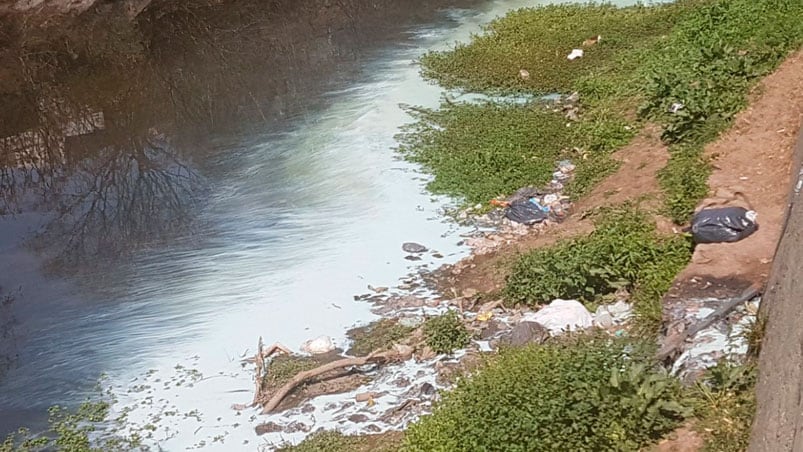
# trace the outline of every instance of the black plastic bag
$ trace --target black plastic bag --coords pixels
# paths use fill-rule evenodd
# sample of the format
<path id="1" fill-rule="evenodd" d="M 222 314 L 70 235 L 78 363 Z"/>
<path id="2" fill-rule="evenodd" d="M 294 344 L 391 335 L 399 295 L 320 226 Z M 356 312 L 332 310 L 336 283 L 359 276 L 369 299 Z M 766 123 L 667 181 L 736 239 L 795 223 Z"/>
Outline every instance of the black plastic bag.
<path id="1" fill-rule="evenodd" d="M 695 214 L 692 220 L 691 232 L 696 243 L 708 243 L 735 242 L 743 239 L 755 232 L 758 228 L 756 221 L 756 213 L 740 207 L 727 207 L 723 208 L 706 209 Z"/>
<path id="2" fill-rule="evenodd" d="M 505 217 L 512 221 L 527 225 L 531 225 L 543 222 L 548 218 L 548 213 L 543 210 L 538 205 L 526 200 L 512 203 L 505 212 Z"/>

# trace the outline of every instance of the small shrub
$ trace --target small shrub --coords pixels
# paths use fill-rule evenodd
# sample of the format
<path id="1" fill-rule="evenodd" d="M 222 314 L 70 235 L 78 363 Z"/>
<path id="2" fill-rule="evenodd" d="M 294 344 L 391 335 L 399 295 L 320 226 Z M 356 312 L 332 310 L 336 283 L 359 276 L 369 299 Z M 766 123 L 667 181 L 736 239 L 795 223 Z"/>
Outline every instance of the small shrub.
<path id="1" fill-rule="evenodd" d="M 448 312 L 440 316 L 429 319 L 423 324 L 423 331 L 427 346 L 437 353 L 444 353 L 449 354 L 468 345 L 470 341 L 470 336 L 463 322 L 457 313 L 450 309 Z"/>
<path id="2" fill-rule="evenodd" d="M 537 249 L 521 256 L 515 264 L 508 278 L 504 292 L 509 301 L 527 304 L 536 304 L 548 302 L 556 298 L 573 298 L 589 302 L 622 288 L 636 289 L 644 299 L 651 297 L 658 298 L 668 287 L 675 275 L 688 260 L 691 254 L 691 244 L 687 239 L 679 237 L 663 237 L 658 235 L 654 225 L 644 212 L 631 207 L 623 207 L 602 212 L 596 223 L 596 230 L 588 236 L 564 241 L 552 247 Z"/>
<path id="3" fill-rule="evenodd" d="M 683 403 L 678 382 L 664 373 L 635 363 L 639 347 L 633 347 L 625 342 L 596 337 L 579 337 L 543 345 L 504 350 L 498 357 L 468 379 L 460 380 L 453 391 L 446 393 L 431 415 L 423 418 L 408 430 L 403 451 L 508 451 L 512 452 L 636 450 L 672 430 L 689 412 Z"/>

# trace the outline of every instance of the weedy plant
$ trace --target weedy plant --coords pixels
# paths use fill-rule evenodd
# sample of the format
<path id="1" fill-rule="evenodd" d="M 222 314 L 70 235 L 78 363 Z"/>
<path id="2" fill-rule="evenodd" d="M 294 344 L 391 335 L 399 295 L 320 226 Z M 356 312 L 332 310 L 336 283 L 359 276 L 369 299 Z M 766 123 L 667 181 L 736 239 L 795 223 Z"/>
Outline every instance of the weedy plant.
<path id="1" fill-rule="evenodd" d="M 540 248 L 520 256 L 514 264 L 505 286 L 504 293 L 510 302 L 528 304 L 546 303 L 556 298 L 570 298 L 591 302 L 622 288 L 628 289 L 633 295 L 637 311 L 655 318 L 654 308 L 658 306 L 658 319 L 660 319 L 660 297 L 668 288 L 677 272 L 685 265 L 691 254 L 692 246 L 688 238 L 677 236 L 663 236 L 657 233 L 654 223 L 646 212 L 632 206 L 621 206 L 601 211 L 596 221 L 596 229 L 590 235 L 563 241 L 551 247 Z"/>
<path id="2" fill-rule="evenodd" d="M 723 360 L 710 369 L 701 381 L 697 383 L 692 392 L 695 414 L 698 419 L 696 427 L 703 437 L 705 442 L 703 450 L 707 452 L 739 452 L 747 450 L 749 444 L 751 427 L 756 408 L 755 387 L 757 379 L 757 368 L 755 363 L 736 364 Z"/>
<path id="3" fill-rule="evenodd" d="M 468 379 L 461 379 L 454 390 L 445 394 L 430 416 L 426 416 L 409 428 L 405 440 L 404 451 L 420 451 L 445 450 L 451 451 L 504 450 L 508 451 L 601 450 L 636 450 L 671 430 L 691 412 L 684 403 L 680 386 L 676 380 L 663 372 L 636 363 L 640 345 L 596 336 L 581 336 L 550 342 L 546 345 L 507 349 Z"/>
<path id="4" fill-rule="evenodd" d="M 423 326 L 423 331 L 426 345 L 437 353 L 444 353 L 449 354 L 468 345 L 470 341 L 470 335 L 461 318 L 455 310 L 450 310 L 442 315 L 428 319 Z"/>
<path id="5" fill-rule="evenodd" d="M 108 421 L 109 405 L 108 401 L 87 401 L 74 410 L 69 410 L 59 406 L 51 407 L 49 411 L 49 430 L 40 434 L 34 434 L 30 430 L 22 428 L 15 434 L 8 435 L 3 443 L 0 443 L 0 452 L 33 452 L 53 450 L 76 452 L 118 452 L 137 450 L 141 445 L 141 436 L 137 432 L 124 436 L 118 435 L 113 432 L 109 434 L 98 430 L 99 425 Z"/>

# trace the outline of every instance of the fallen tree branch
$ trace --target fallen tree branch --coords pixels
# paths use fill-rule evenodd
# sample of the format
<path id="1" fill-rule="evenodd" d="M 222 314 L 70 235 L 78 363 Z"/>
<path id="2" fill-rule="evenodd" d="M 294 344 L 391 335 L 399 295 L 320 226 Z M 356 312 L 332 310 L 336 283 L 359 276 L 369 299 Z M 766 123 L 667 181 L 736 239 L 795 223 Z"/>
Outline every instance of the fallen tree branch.
<path id="1" fill-rule="evenodd" d="M 385 352 L 375 351 L 365 357 L 345 358 L 325 364 L 310 370 L 300 372 L 275 392 L 268 402 L 263 405 L 262 414 L 267 414 L 275 410 L 286 396 L 299 385 L 308 380 L 334 370 L 347 367 L 358 366 L 369 364 L 382 363 L 401 359 L 404 357 L 396 350 L 390 350 Z"/>
<path id="2" fill-rule="evenodd" d="M 739 305 L 755 297 L 761 293 L 760 286 L 752 285 L 746 289 L 737 297 L 726 302 L 718 308 L 712 313 L 678 334 L 667 336 L 662 346 L 656 355 L 656 359 L 660 362 L 664 361 L 675 353 L 684 344 L 687 339 L 692 338 L 701 331 L 709 327 L 714 323 L 727 315 Z"/>

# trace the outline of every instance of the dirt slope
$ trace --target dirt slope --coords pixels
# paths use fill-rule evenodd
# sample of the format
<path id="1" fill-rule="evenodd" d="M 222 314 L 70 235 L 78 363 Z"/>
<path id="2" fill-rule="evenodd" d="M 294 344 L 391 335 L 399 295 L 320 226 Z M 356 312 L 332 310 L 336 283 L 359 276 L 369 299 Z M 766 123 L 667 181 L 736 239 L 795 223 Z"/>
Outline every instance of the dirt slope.
<path id="1" fill-rule="evenodd" d="M 748 238 L 732 244 L 709 244 L 697 246 L 691 263 L 677 279 L 683 281 L 697 276 L 707 279 L 727 278 L 755 282 L 766 281 L 781 232 L 785 215 L 792 157 L 803 111 L 803 52 L 797 52 L 761 83 L 754 92 L 751 105 L 737 116 L 734 126 L 706 149 L 706 153 L 714 159 L 714 171 L 709 179 L 710 195 L 701 205 L 733 205 L 751 208 L 758 213 L 759 230 Z M 743 193 L 746 197 L 735 196 L 737 192 Z"/>

